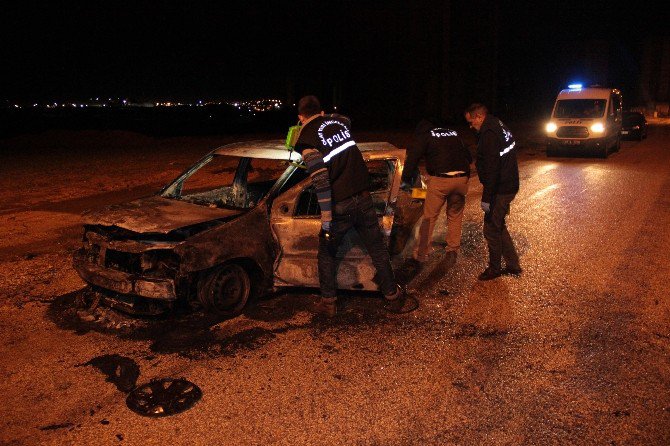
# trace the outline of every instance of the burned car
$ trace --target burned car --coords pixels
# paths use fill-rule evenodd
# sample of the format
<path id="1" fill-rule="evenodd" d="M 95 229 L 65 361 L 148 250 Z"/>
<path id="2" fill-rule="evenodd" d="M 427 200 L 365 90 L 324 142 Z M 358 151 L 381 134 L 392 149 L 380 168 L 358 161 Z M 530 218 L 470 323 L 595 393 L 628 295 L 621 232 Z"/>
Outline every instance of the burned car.
<path id="1" fill-rule="evenodd" d="M 317 254 L 320 211 L 317 198 L 299 154 L 287 150 L 280 141 L 253 141 L 226 145 L 210 152 L 154 196 L 84 214 L 83 246 L 75 253 L 73 263 L 79 275 L 106 304 L 135 314 L 158 314 L 180 302 L 196 305 L 230 318 L 241 312 L 251 295 L 259 295 L 280 287 L 318 287 Z M 359 144 L 370 173 L 373 200 L 392 253 L 399 254 L 406 246 L 421 212 L 421 204 L 398 189 L 406 152 L 386 142 Z M 369 257 L 355 234 L 351 233 L 341 248 L 338 282 L 341 289 L 376 290 L 375 270 Z"/>

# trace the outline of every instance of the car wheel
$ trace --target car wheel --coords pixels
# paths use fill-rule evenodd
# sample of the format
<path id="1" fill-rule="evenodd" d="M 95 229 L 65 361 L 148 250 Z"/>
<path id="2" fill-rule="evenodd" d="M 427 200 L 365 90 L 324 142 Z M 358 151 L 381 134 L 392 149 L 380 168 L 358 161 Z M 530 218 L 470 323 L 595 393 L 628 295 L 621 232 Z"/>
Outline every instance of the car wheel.
<path id="1" fill-rule="evenodd" d="M 216 268 L 201 279 L 198 289 L 198 299 L 205 309 L 225 317 L 233 317 L 239 315 L 244 308 L 249 298 L 251 288 L 251 284 L 249 276 L 246 270 L 238 264 L 230 263 Z"/>
<path id="2" fill-rule="evenodd" d="M 615 149 L 616 152 L 619 152 L 621 148 L 621 137 L 618 137 L 616 142 Z"/>

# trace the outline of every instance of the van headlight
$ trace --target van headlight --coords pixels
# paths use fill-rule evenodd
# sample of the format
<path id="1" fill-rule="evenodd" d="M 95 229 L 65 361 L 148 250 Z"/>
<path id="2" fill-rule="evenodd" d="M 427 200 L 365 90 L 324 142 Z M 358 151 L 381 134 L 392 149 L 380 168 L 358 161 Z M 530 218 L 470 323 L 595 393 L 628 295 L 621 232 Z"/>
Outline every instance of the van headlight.
<path id="1" fill-rule="evenodd" d="M 591 127 L 591 131 L 595 133 L 603 133 L 605 129 L 604 125 L 601 123 L 594 123 Z"/>
<path id="2" fill-rule="evenodd" d="M 557 130 L 557 126 L 555 123 L 551 122 L 550 122 L 546 124 L 546 132 L 548 133 L 552 133 L 556 131 Z"/>

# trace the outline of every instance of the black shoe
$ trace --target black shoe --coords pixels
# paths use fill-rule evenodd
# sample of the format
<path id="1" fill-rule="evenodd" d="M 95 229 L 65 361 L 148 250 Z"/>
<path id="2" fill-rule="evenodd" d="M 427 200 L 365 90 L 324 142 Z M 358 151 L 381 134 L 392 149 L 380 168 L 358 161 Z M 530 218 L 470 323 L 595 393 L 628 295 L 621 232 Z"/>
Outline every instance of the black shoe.
<path id="1" fill-rule="evenodd" d="M 408 313 L 415 310 L 419 306 L 418 301 L 414 298 L 408 295 L 403 287 L 398 286 L 398 291 L 395 296 L 391 299 L 385 297 L 383 307 L 386 311 L 397 314 L 401 314 Z"/>
<path id="2" fill-rule="evenodd" d="M 337 311 L 336 299 L 327 299 L 321 298 L 313 305 L 312 310 L 313 312 L 319 314 L 329 317 L 333 317 L 336 315 Z"/>
<path id="3" fill-rule="evenodd" d="M 520 266 L 515 268 L 505 268 L 502 272 L 502 274 L 516 276 L 514 277 L 518 277 L 522 274 L 523 270 Z"/>
<path id="4" fill-rule="evenodd" d="M 495 270 L 490 267 L 487 267 L 485 271 L 483 272 L 478 276 L 478 280 L 482 281 L 486 281 L 491 280 L 497 278 L 501 276 L 501 272 L 499 270 Z"/>

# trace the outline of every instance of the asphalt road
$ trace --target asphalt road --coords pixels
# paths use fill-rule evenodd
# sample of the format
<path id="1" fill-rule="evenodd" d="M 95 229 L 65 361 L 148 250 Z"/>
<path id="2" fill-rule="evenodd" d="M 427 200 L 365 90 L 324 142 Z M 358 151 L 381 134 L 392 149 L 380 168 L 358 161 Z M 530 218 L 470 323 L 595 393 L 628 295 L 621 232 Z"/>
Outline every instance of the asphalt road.
<path id="1" fill-rule="evenodd" d="M 343 312 L 329 321 L 307 311 L 313 292 L 287 292 L 256 303 L 242 317 L 218 323 L 195 316 L 132 323 L 109 312 L 104 323 L 78 321 L 69 309 L 77 291 L 53 295 L 46 287 L 42 301 L 0 306 L 0 394 L 0 444 L 67 444 L 384 445 L 469 444 L 670 445 L 670 268 L 670 126 L 654 126 L 645 142 L 628 142 L 607 160 L 584 158 L 547 158 L 540 152 L 522 157 L 520 190 L 507 223 L 520 252 L 524 275 L 479 283 L 476 278 L 485 266 L 486 250 L 481 232 L 480 187 L 473 178 L 465 216 L 462 252 L 454 268 L 443 269 L 440 252 L 410 285 L 422 306 L 409 315 L 390 315 L 380 310 L 380 300 L 369 295 L 347 294 Z M 140 417 L 126 407 L 127 388 L 166 377 L 184 377 L 201 387 L 203 398 L 189 411 L 163 418 Z"/>

